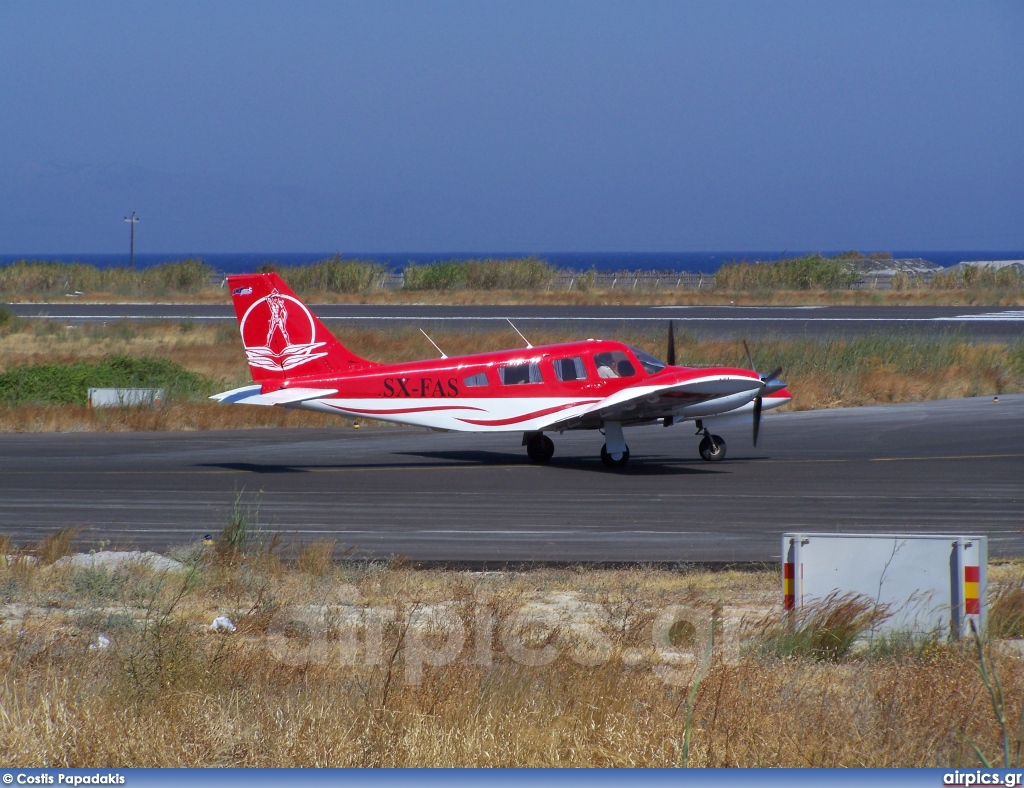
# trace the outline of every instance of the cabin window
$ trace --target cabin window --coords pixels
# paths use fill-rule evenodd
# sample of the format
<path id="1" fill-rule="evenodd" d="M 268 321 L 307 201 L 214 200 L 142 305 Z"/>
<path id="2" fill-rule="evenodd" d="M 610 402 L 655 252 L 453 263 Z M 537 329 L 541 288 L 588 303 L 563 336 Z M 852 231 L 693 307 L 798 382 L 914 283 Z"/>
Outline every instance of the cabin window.
<path id="1" fill-rule="evenodd" d="M 512 385 L 534 383 L 540 383 L 542 380 L 538 363 L 525 363 L 523 364 L 511 365 L 498 368 L 501 380 L 504 385 Z"/>
<path id="2" fill-rule="evenodd" d="M 480 387 L 488 385 L 488 379 L 485 372 L 481 372 L 464 378 L 463 383 L 465 387 Z"/>
<path id="3" fill-rule="evenodd" d="M 586 380 L 586 373 L 582 358 L 578 357 L 560 359 L 553 361 L 553 365 L 557 379 L 560 381 L 565 381 Z"/>
<path id="4" fill-rule="evenodd" d="M 595 354 L 594 361 L 599 377 L 604 378 L 632 377 L 636 374 L 636 370 L 626 354 L 620 351 L 613 351 Z"/>

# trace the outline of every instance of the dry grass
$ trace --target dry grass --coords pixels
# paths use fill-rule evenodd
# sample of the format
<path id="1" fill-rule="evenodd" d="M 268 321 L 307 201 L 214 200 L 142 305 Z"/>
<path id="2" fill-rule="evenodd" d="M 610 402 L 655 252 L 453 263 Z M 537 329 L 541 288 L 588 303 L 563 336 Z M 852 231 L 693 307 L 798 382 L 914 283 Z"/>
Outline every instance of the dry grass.
<path id="1" fill-rule="evenodd" d="M 954 334 L 940 337 L 874 335 L 846 340 L 767 340 L 756 343 L 754 361 L 762 369 L 784 366 L 783 376 L 796 396 L 789 409 L 814 409 L 1024 392 L 1024 342 L 1012 345 L 972 343 Z M 236 326 L 184 323 L 84 325 L 75 329 L 54 321 L 17 321 L 0 328 L 0 372 L 25 364 L 60 364 L 118 355 L 171 360 L 216 382 L 216 392 L 251 383 Z M 0 409 L 0 431 L 181 430 L 292 426 L 336 426 L 346 423 L 330 416 L 271 408 L 228 406 L 204 401 L 178 401 L 158 409 L 91 409 L 75 406 L 26 406 Z M 361 356 L 384 362 L 399 362 L 434 356 L 436 352 L 414 326 L 362 329 L 345 327 L 337 332 L 346 345 Z M 510 328 L 479 330 L 436 330 L 430 335 L 449 356 L 517 347 L 523 342 Z M 729 340 L 706 341 L 681 333 L 676 336 L 680 364 L 747 366 L 742 342 Z M 665 349 L 664 325 L 618 334 L 614 337 L 662 356 Z M 567 331 L 529 330 L 528 337 L 535 346 L 581 338 Z"/>
<path id="2" fill-rule="evenodd" d="M 616 289 L 582 291 L 508 291 L 504 290 L 460 291 L 377 291 L 361 294 L 314 291 L 299 295 L 314 308 L 317 303 L 362 304 L 513 305 L 655 305 L 706 306 L 723 305 L 755 306 L 760 305 L 789 306 L 818 305 L 877 306 L 1024 306 L 1024 296 L 997 290 L 781 290 L 768 292 L 672 290 L 647 290 L 633 291 Z M 125 297 L 112 293 L 90 293 L 76 300 L 85 303 L 135 303 L 142 302 L 224 304 L 226 299 L 223 290 L 211 288 L 189 296 L 171 296 L 147 299 L 142 297 Z M 11 297 L 12 302 L 44 302 L 65 303 L 67 298 Z"/>
<path id="3" fill-rule="evenodd" d="M 517 573 L 418 571 L 374 564 L 325 564 L 326 545 L 299 547 L 305 571 L 293 571 L 272 551 L 243 551 L 239 561 L 214 561 L 215 552 L 193 551 L 187 574 L 161 575 L 136 565 L 120 571 L 72 570 L 12 563 L 0 568 L 0 761 L 27 766 L 671 766 L 679 764 L 684 705 L 697 664 L 687 647 L 659 653 L 653 640 L 659 616 L 676 604 L 699 622 L 721 601 L 723 637 L 695 697 L 689 763 L 693 766 L 974 766 L 978 762 L 965 736 L 993 755 L 1000 739 L 972 648 L 955 646 L 879 659 L 859 655 L 825 663 L 810 657 L 758 656 L 739 642 L 743 616 L 779 615 L 778 579 L 774 572 L 545 570 Z M 989 649 L 1015 716 L 1024 692 L 1024 668 L 1019 658 Z M 239 626 L 231 636 L 210 632 L 209 622 L 225 613 Z M 1020 575 L 1018 564 L 1009 571 L 993 566 L 992 578 Z M 102 632 L 112 641 L 107 649 L 90 649 Z"/>

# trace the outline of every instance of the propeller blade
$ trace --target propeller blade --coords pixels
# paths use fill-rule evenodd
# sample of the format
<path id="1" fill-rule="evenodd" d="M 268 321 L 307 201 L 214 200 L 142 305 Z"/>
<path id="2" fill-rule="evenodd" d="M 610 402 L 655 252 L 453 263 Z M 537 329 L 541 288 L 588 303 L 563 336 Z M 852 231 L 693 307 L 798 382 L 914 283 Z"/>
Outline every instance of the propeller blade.
<path id="1" fill-rule="evenodd" d="M 670 320 L 668 335 L 668 343 L 666 359 L 668 366 L 675 366 L 676 362 L 676 358 L 674 332 L 674 322 Z"/>
<path id="2" fill-rule="evenodd" d="M 769 381 L 777 379 L 782 372 L 782 366 L 778 367 L 766 376 L 762 377 L 762 381 L 767 384 Z"/>
<path id="3" fill-rule="evenodd" d="M 747 358 L 750 368 L 750 369 L 756 373 L 756 368 L 752 360 L 752 355 L 746 340 L 744 339 L 742 342 Z"/>
<path id="4" fill-rule="evenodd" d="M 758 440 L 762 409 L 762 397 L 759 396 L 754 399 L 753 418 L 753 444 L 756 448 Z"/>

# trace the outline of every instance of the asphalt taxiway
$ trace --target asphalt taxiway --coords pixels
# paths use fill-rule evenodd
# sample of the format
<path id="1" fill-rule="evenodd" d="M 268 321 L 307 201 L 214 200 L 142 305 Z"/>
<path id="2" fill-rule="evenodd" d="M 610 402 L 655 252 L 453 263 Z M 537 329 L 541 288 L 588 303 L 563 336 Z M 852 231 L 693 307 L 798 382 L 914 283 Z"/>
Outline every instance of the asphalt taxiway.
<path id="1" fill-rule="evenodd" d="M 855 336 L 870 333 L 915 333 L 933 335 L 953 332 L 976 341 L 1018 341 L 1024 334 L 1024 309 L 991 307 L 872 306 L 773 307 L 743 306 L 549 306 L 545 305 L 493 306 L 385 305 L 311 304 L 311 310 L 332 327 L 348 325 L 412 325 L 426 327 L 506 327 L 506 318 L 528 327 L 560 327 L 612 337 L 615 331 L 625 328 L 653 327 L 674 320 L 678 329 L 707 338 L 768 337 L 785 338 Z M 8 306 L 16 315 L 33 319 L 52 319 L 71 323 L 162 320 L 235 321 L 231 305 L 147 304 L 85 304 L 70 300 L 66 303 L 16 304 Z"/>
<path id="2" fill-rule="evenodd" d="M 590 561 L 637 562 L 777 560 L 783 531 L 988 534 L 993 556 L 1024 555 L 1024 395 L 911 404 L 765 415 L 761 446 L 752 448 L 747 426 L 720 430 L 728 442 L 728 459 L 714 465 L 699 460 L 690 426 L 636 428 L 626 432 L 633 459 L 623 471 L 606 470 L 598 458 L 602 437 L 594 431 L 555 436 L 556 455 L 548 466 L 531 466 L 516 434 L 437 434 L 409 428 L 93 434 L 0 434 L 0 531 L 23 543 L 63 526 L 79 526 L 84 548 L 102 543 L 156 549 L 191 542 L 222 527 L 237 490 L 248 500 L 257 493 L 261 527 L 300 539 L 329 538 L 353 555 L 453 562 Z"/>

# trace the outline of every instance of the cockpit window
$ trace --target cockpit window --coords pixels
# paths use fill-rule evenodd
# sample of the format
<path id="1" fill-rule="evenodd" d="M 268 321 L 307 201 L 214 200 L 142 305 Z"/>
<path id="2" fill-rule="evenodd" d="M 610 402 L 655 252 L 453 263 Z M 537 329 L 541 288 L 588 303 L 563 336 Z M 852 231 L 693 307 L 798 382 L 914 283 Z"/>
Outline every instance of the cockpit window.
<path id="1" fill-rule="evenodd" d="M 630 346 L 630 348 L 636 356 L 647 373 L 652 375 L 664 369 L 667 365 L 652 355 L 640 349 Z"/>
<path id="2" fill-rule="evenodd" d="M 480 387 L 488 385 L 488 380 L 485 372 L 481 372 L 474 375 L 464 378 L 463 382 L 466 387 Z"/>
<path id="3" fill-rule="evenodd" d="M 635 368 L 625 353 L 618 351 L 595 353 L 594 361 L 599 377 L 604 378 L 633 377 L 636 373 Z"/>

